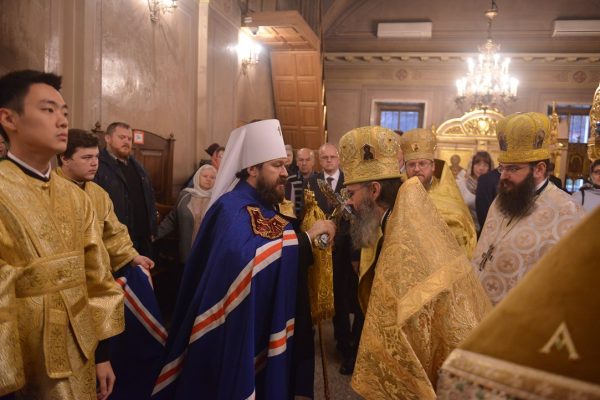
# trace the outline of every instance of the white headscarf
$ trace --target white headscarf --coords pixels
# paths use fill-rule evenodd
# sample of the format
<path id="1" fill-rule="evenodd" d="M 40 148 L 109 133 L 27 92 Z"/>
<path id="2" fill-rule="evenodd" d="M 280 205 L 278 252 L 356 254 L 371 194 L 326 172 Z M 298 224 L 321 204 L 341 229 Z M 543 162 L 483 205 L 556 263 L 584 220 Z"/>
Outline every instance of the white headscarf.
<path id="1" fill-rule="evenodd" d="M 276 159 L 287 157 L 279 120 L 273 119 L 255 122 L 243 126 L 232 131 L 225 147 L 225 151 L 218 172 L 215 184 L 212 191 L 212 196 L 209 203 L 209 207 L 222 195 L 233 189 L 239 180 L 235 175 L 241 170 L 258 164 Z"/>
<path id="2" fill-rule="evenodd" d="M 215 168 L 211 165 L 204 165 L 196 171 L 193 177 L 193 188 L 185 188 L 184 191 L 191 194 L 187 207 L 190 211 L 194 220 L 194 225 L 191 243 L 194 243 L 195 237 L 197 233 L 204 215 L 207 209 L 211 194 L 211 189 L 206 190 L 201 187 L 199 182 L 201 173 L 207 169 L 211 169 L 217 172 Z"/>

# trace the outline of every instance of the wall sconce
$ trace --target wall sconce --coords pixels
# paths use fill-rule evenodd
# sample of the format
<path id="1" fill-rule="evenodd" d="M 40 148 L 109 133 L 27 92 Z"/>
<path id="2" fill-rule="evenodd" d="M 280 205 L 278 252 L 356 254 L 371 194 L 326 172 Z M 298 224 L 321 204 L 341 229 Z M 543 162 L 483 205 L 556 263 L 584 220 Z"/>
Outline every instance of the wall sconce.
<path id="1" fill-rule="evenodd" d="M 151 21 L 155 23 L 159 21 L 161 13 L 163 14 L 173 12 L 177 7 L 177 0 L 148 0 L 148 6 L 150 13 L 150 17 Z"/>
<path id="2" fill-rule="evenodd" d="M 238 44 L 236 48 L 237 50 L 238 56 L 241 61 L 242 71 L 243 74 L 246 75 L 249 66 L 257 64 L 259 62 L 259 58 L 262 47 L 257 43 L 244 34 L 240 34 Z"/>

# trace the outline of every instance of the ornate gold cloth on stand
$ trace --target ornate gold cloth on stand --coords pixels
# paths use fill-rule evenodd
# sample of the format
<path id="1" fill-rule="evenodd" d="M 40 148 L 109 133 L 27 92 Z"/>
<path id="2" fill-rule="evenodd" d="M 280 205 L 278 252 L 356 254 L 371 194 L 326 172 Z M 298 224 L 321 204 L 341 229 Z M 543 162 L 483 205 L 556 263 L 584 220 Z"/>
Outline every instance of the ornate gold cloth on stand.
<path id="1" fill-rule="evenodd" d="M 437 372 L 448 355 L 468 334 L 478 323 L 491 306 L 470 265 L 465 253 L 459 246 L 425 190 L 416 177 L 404 183 L 400 188 L 393 211 L 388 221 L 385 238 L 377 265 L 351 387 L 367 399 L 435 399 L 434 385 L 437 379 Z"/>
<path id="2" fill-rule="evenodd" d="M 321 249 L 316 246 L 312 247 L 314 263 L 309 270 L 308 275 L 308 279 L 311 313 L 313 324 L 326 319 L 330 319 L 334 314 L 333 291 L 333 275 L 332 252 L 331 246 L 325 249 Z M 318 206 L 312 191 L 304 189 L 305 203 L 305 214 L 300 228 L 304 231 L 308 230 L 317 220 L 322 220 L 327 219 L 323 211 Z"/>

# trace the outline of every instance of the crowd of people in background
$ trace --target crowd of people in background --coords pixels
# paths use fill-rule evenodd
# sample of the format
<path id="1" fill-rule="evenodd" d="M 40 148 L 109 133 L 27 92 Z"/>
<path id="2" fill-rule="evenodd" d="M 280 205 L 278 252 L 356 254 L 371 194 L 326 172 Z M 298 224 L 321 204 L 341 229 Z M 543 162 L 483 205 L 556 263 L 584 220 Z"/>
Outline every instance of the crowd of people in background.
<path id="1" fill-rule="evenodd" d="M 448 365 L 463 355 L 458 347 L 480 337 L 476 328 L 493 307 L 503 307 L 541 261 L 572 229 L 580 235 L 579 220 L 600 207 L 600 159 L 591 163 L 588 183 L 570 197 L 551 177 L 549 117 L 538 112 L 510 114 L 496 125 L 499 146 L 498 167 L 488 152 L 478 150 L 464 169 L 457 154 L 448 163 L 435 158 L 437 138 L 430 129 L 414 129 L 400 134 L 378 126 L 357 127 L 344 135 L 338 144 L 325 143 L 316 150 L 285 145 L 278 120 L 256 121 L 233 130 L 225 147 L 213 142 L 205 151 L 209 155 L 185 184 L 170 212 L 159 222 L 152 183 L 146 170 L 133 155 L 133 131 L 128 123 L 115 121 L 105 129 L 103 149 L 95 133 L 69 128 L 68 108 L 60 92 L 61 77 L 37 71 L 18 71 L 0 77 L 0 322 L 2 329 L 0 348 L 0 395 L 34 398 L 193 398 L 198 392 L 209 398 L 250 398 L 279 399 L 314 398 L 314 331 L 308 291 L 308 275 L 318 247 L 332 257 L 333 334 L 341 359 L 339 374 L 352 375 L 352 387 L 365 398 L 453 398 L 451 394 L 463 387 L 476 387 L 474 375 L 460 375 Z M 170 329 L 163 323 L 150 277 L 163 238 L 175 234 L 178 241 L 178 266 L 184 270 Z M 311 192 L 324 217 L 302 230 L 306 190 Z M 340 209 L 339 198 L 350 216 L 335 223 L 330 219 Z"/>

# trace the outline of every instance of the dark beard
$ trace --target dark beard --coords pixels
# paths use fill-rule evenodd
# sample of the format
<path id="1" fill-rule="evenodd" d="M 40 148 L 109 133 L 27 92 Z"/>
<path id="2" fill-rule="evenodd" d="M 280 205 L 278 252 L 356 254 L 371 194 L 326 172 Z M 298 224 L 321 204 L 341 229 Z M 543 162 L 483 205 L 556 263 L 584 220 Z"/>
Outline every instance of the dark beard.
<path id="1" fill-rule="evenodd" d="M 266 203 L 270 205 L 275 205 L 281 203 L 284 199 L 284 191 L 279 192 L 277 189 L 278 184 L 286 185 L 286 178 L 279 178 L 272 184 L 267 183 L 262 175 L 257 176 L 256 189 L 261 199 Z"/>
<path id="2" fill-rule="evenodd" d="M 498 195 L 498 205 L 502 214 L 508 217 L 522 217 L 528 215 L 532 210 L 532 205 L 535 199 L 535 184 L 532 170 L 530 172 L 523 182 L 517 185 L 505 180 L 501 180 L 499 184 Z"/>
<path id="3" fill-rule="evenodd" d="M 366 199 L 355 211 L 355 218 L 351 219 L 350 231 L 353 247 L 357 249 L 374 246 L 377 241 L 377 235 L 380 224 L 380 218 L 377 212 L 374 201 L 370 199 Z"/>

